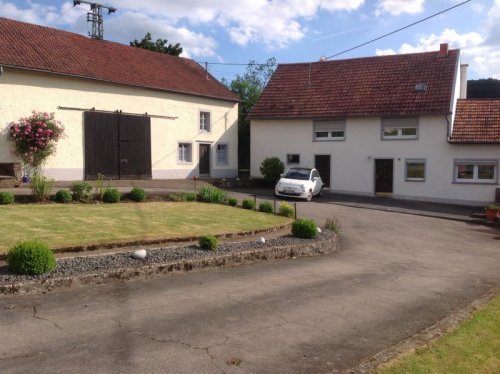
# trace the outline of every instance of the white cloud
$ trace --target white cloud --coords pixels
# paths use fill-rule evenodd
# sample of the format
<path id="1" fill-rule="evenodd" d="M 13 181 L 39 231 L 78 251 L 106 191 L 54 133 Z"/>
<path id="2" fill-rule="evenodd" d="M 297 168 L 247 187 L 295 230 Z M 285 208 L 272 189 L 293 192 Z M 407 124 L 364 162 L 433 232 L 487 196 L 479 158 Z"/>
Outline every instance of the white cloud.
<path id="1" fill-rule="evenodd" d="M 423 7 L 425 0 L 379 0 L 376 9 L 375 14 L 377 17 L 385 13 L 388 13 L 392 15 L 397 16 L 403 13 L 415 14 L 423 11 Z"/>
<path id="2" fill-rule="evenodd" d="M 26 22 L 44 25 L 61 25 L 68 24 L 86 12 L 78 7 L 74 7 L 72 2 L 66 2 L 59 6 L 46 5 L 31 1 L 27 3 L 27 8 L 21 8 L 14 3 L 9 1 L 0 0 L 0 15 L 3 17 L 14 19 Z"/>

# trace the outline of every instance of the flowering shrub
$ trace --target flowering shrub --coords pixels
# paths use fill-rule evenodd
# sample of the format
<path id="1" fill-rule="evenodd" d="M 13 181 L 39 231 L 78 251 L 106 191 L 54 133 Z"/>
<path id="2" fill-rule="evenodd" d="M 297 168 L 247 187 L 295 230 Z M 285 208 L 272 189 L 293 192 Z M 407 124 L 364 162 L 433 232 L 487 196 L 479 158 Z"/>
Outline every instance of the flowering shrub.
<path id="1" fill-rule="evenodd" d="M 20 158 L 26 166 L 28 165 L 35 169 L 39 169 L 42 164 L 49 156 L 55 152 L 55 143 L 63 136 L 64 128 L 59 121 L 55 120 L 54 113 L 45 113 L 33 111 L 31 117 L 20 118 L 19 121 L 11 124 L 9 134 L 11 138 L 15 143 L 14 155 Z"/>

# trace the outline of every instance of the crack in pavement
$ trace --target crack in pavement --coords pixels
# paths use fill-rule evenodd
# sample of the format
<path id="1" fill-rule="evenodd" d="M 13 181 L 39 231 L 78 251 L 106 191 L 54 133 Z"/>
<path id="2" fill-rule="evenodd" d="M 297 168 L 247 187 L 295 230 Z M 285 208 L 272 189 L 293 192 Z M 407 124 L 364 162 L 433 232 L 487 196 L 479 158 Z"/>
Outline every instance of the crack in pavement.
<path id="1" fill-rule="evenodd" d="M 50 323 L 55 327 L 66 334 L 72 335 L 70 333 L 66 331 L 59 325 L 55 322 L 46 318 L 41 317 L 37 315 L 38 311 L 37 310 L 37 306 L 40 306 L 36 304 L 32 306 L 33 312 L 33 318 L 35 318 L 41 320 L 46 321 Z"/>
<path id="2" fill-rule="evenodd" d="M 24 354 L 26 355 L 22 355 L 12 356 L 4 357 L 0 358 L 0 361 L 10 360 L 14 359 L 23 358 L 29 358 L 34 357 L 37 355 L 35 354 Z"/>

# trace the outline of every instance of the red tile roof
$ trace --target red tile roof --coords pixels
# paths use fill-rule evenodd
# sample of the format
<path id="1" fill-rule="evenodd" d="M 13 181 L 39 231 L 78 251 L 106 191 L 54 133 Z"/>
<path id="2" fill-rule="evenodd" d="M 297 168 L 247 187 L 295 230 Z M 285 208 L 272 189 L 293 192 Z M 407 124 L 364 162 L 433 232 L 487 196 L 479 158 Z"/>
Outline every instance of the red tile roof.
<path id="1" fill-rule="evenodd" d="M 210 75 L 206 74 L 205 70 L 193 60 L 162 54 L 109 41 L 94 40 L 84 36 L 60 30 L 12 20 L 0 17 L 0 65 L 11 67 L 54 73 L 159 90 L 233 101 L 237 101 L 237 97 Z"/>
<path id="2" fill-rule="evenodd" d="M 500 98 L 496 99 L 464 99 L 458 100 L 452 134 L 450 141 L 451 143 L 474 144 L 500 144 Z"/>
<path id="3" fill-rule="evenodd" d="M 458 62 L 459 50 L 450 50 L 446 57 L 438 57 L 438 52 L 432 52 L 325 61 L 310 63 L 280 64 L 248 118 L 253 119 L 315 119 L 354 116 L 398 116 L 428 114 L 449 114 L 454 82 L 455 70 Z M 426 85 L 426 91 L 416 91 L 415 86 L 421 83 Z"/>

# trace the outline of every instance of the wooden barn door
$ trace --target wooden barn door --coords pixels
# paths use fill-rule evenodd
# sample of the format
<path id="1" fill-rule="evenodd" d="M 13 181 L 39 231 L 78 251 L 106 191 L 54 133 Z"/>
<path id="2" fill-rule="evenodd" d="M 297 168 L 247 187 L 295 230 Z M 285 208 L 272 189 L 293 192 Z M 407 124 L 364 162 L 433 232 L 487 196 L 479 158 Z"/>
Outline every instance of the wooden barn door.
<path id="1" fill-rule="evenodd" d="M 151 179 L 152 175 L 151 164 L 151 142 L 150 117 L 97 112 L 84 112 L 85 147 L 85 179 L 96 179 L 99 173 L 104 175 L 106 179 Z"/>

